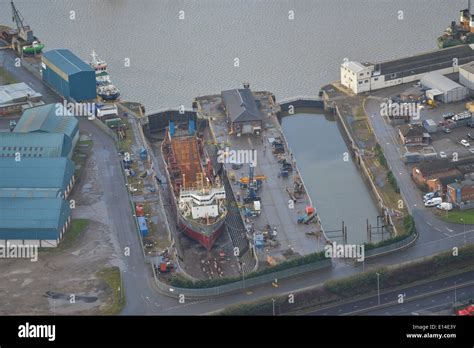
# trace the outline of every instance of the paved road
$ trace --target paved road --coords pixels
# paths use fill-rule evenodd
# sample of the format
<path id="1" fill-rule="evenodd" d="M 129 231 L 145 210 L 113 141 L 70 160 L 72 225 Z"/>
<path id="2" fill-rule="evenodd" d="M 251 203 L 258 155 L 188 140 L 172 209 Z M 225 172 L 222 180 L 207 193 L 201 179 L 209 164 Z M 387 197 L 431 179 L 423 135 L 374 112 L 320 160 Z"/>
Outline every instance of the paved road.
<path id="1" fill-rule="evenodd" d="M 113 141 L 83 118 L 80 122 L 81 129 L 91 133 L 94 141 L 94 152 L 104 161 L 98 161 L 104 192 L 104 198 L 107 203 L 107 211 L 118 239 L 120 251 L 129 246 L 131 253 L 130 257 L 122 256 L 124 284 L 127 303 L 122 314 L 152 314 L 185 315 L 202 314 L 218 310 L 233 304 L 255 300 L 262 297 L 276 296 L 277 294 L 288 293 L 319 284 L 329 279 L 338 279 L 356 274 L 362 270 L 360 263 L 357 268 L 350 262 L 337 261 L 332 269 L 318 272 L 287 280 L 280 280 L 278 289 L 270 284 L 247 291 L 247 290 L 213 299 L 195 301 L 187 300 L 181 305 L 178 300 L 164 296 L 156 291 L 149 269 L 145 264 L 139 240 L 131 213 L 119 160 Z M 437 230 L 425 225 L 425 221 L 437 226 L 438 221 L 429 214 L 415 210 L 414 214 L 421 236 L 420 241 L 413 247 L 399 253 L 365 263 L 365 269 L 394 264 L 446 250 L 454 246 L 462 245 L 463 237 L 459 226 L 443 225 Z M 57 102 L 58 98 L 33 75 L 23 68 L 14 66 L 13 62 L 16 57 L 11 50 L 0 50 L 0 63 L 19 81 L 27 82 L 33 89 L 43 94 L 45 103 Z M 402 193 L 410 195 L 407 201 L 412 204 L 417 201 L 409 192 L 403 180 L 399 180 Z M 391 164 L 396 155 L 388 153 L 387 158 Z M 472 242 L 474 234 L 468 233 L 468 242 Z M 376 132 L 384 130 L 377 127 Z"/>
<path id="2" fill-rule="evenodd" d="M 368 297 L 321 309 L 308 313 L 310 315 L 416 315 L 434 313 L 441 311 L 449 311 L 455 301 L 465 301 L 474 297 L 474 270 L 461 274 L 447 277 L 422 284 L 404 287 L 395 291 L 380 292 L 380 306 L 378 303 L 378 294 Z M 403 303 L 399 303 L 400 295 L 403 295 Z"/>
<path id="3" fill-rule="evenodd" d="M 463 237 L 464 233 L 464 226 L 462 225 L 445 222 L 437 218 L 431 211 L 434 208 L 425 208 L 422 201 L 422 196 L 419 190 L 411 179 L 409 169 L 403 162 L 398 144 L 396 131 L 392 126 L 388 124 L 380 114 L 380 104 L 383 99 L 376 97 L 369 97 L 365 105 L 365 109 L 368 115 L 378 142 L 382 147 L 386 158 L 390 168 L 396 177 L 400 190 L 408 209 L 414 218 L 416 223 L 417 229 L 420 233 L 420 237 L 417 245 L 433 244 L 437 241 L 444 241 L 439 246 L 450 244 L 446 239 L 455 239 L 457 244 L 452 245 L 462 245 L 464 241 L 460 236 Z M 473 225 L 466 225 L 466 238 L 472 241 Z"/>

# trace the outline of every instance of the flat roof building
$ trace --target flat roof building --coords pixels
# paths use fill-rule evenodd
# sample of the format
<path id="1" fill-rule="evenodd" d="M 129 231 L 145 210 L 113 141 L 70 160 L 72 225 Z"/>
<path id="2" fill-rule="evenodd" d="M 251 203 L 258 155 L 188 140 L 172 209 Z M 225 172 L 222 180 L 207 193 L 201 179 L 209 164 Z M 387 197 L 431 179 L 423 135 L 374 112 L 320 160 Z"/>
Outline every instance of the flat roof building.
<path id="1" fill-rule="evenodd" d="M 366 63 L 362 64 L 354 61 L 346 61 L 341 64 L 341 84 L 350 89 L 356 94 L 420 80 L 425 74 L 433 71 L 437 71 L 442 74 L 454 73 L 459 71 L 459 66 L 470 62 L 474 60 L 474 45 L 461 45 L 453 47 L 423 53 L 416 55 L 400 59 L 374 64 Z"/>
<path id="2" fill-rule="evenodd" d="M 5 115 L 15 113 L 21 113 L 24 109 L 38 105 L 44 103 L 41 101 L 42 95 L 34 90 L 25 83 L 19 83 L 4 85 L 0 86 L 0 115 Z"/>
<path id="3" fill-rule="evenodd" d="M 460 83 L 468 88 L 471 95 L 473 94 L 474 88 L 474 61 L 473 61 L 461 66 L 459 69 L 459 81 Z"/>
<path id="4" fill-rule="evenodd" d="M 18 245 L 37 245 L 40 247 L 56 247 L 69 226 L 71 221 L 71 212 L 68 202 L 60 198 L 0 198 L 0 245 L 7 245 L 7 243 Z"/>

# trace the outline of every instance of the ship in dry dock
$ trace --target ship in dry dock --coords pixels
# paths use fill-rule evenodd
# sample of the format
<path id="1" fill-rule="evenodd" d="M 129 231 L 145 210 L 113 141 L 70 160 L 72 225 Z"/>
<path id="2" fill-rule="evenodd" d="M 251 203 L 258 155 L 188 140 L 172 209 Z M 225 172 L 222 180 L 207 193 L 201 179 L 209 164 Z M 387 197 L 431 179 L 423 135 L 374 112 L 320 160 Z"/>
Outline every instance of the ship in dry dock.
<path id="1" fill-rule="evenodd" d="M 165 162 L 166 172 L 171 193 L 173 211 L 176 216 L 178 226 L 184 234 L 198 242 L 209 251 L 225 227 L 225 219 L 227 214 L 225 189 L 218 175 L 215 174 L 210 159 L 205 150 L 204 139 L 194 131 L 194 121 L 190 120 L 186 128 L 175 126 L 172 121 L 166 129 L 165 137 L 161 146 L 162 155 Z"/>

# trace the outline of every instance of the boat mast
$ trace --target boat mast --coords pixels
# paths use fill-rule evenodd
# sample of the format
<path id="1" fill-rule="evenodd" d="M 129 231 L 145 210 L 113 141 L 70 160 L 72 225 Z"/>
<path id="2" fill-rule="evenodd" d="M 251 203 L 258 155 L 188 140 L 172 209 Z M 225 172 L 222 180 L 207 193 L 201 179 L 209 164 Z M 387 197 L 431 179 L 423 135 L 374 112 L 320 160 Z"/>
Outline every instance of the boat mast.
<path id="1" fill-rule="evenodd" d="M 97 63 L 97 56 L 95 50 L 92 50 L 92 54 L 91 55 L 92 59 L 92 63 L 95 63 L 93 64 Z"/>

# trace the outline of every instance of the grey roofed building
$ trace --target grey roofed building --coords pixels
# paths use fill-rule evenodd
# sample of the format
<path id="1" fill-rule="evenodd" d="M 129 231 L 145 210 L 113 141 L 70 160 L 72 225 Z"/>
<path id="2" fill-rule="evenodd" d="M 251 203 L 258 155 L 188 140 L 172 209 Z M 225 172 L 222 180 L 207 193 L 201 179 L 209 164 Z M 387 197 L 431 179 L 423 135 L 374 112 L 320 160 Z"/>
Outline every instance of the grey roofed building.
<path id="1" fill-rule="evenodd" d="M 424 75 L 420 82 L 424 88 L 431 88 L 426 93 L 428 97 L 433 96 L 433 98 L 437 95 L 441 95 L 441 101 L 446 103 L 463 100 L 467 94 L 467 88 L 461 85 L 450 79 L 438 72 L 431 72 L 425 75 Z"/>
<path id="2" fill-rule="evenodd" d="M 419 74 L 441 69 L 448 68 L 453 66 L 453 58 L 457 58 L 459 65 L 468 63 L 474 59 L 474 51 L 471 47 L 471 45 L 460 45 L 458 46 L 452 47 L 440 50 L 439 49 L 405 58 L 388 61 L 376 65 L 376 71 L 380 69 L 382 75 L 386 75 L 384 79 L 389 80 L 399 78 L 411 75 Z"/>
<path id="3" fill-rule="evenodd" d="M 472 74 L 474 74 L 474 61 L 472 61 L 466 64 L 461 66 L 460 69 L 463 69 L 467 71 Z"/>
<path id="4" fill-rule="evenodd" d="M 5 104 L 9 104 L 25 102 L 29 99 L 38 100 L 43 96 L 34 90 L 25 83 L 21 82 L 22 83 L 18 83 L 0 86 L 0 105 Z"/>
<path id="5" fill-rule="evenodd" d="M 235 89 L 231 90 L 223 91 L 221 93 L 227 112 L 228 116 L 232 122 L 237 122 L 262 121 L 263 119 L 261 114 L 259 111 L 252 93 L 248 87 L 243 89 Z"/>
<path id="6" fill-rule="evenodd" d="M 414 137 L 423 136 L 424 132 L 424 128 L 422 126 L 415 124 L 408 124 L 406 125 L 401 125 L 399 128 L 401 134 L 405 137 Z"/>
<path id="7" fill-rule="evenodd" d="M 446 92 L 452 89 L 462 87 L 461 85 L 443 75 L 437 72 L 430 72 L 423 77 L 421 81 L 422 84 L 427 86 L 431 88 L 436 88 L 443 92 Z M 435 86 L 433 87 L 430 86 Z"/>

